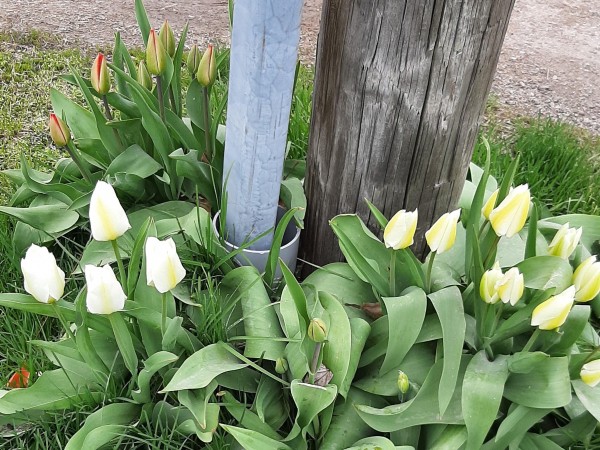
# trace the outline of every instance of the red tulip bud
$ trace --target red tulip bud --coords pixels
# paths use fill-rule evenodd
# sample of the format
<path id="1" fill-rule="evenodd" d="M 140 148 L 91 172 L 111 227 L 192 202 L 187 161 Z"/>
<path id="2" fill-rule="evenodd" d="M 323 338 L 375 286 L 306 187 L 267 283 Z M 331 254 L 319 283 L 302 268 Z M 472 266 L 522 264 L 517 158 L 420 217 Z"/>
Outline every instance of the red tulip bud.
<path id="1" fill-rule="evenodd" d="M 49 123 L 50 134 L 52 139 L 56 146 L 60 147 L 64 147 L 68 145 L 71 139 L 70 131 L 66 123 L 55 114 L 51 112 L 50 116 Z"/>
<path id="2" fill-rule="evenodd" d="M 25 388 L 29 386 L 30 373 L 25 367 L 21 367 L 20 371 L 16 372 L 10 377 L 6 387 L 13 388 Z"/>
<path id="3" fill-rule="evenodd" d="M 160 39 L 157 35 L 153 28 L 152 30 L 151 28 L 146 49 L 146 63 L 149 73 L 156 75 L 161 75 L 166 68 L 166 62 L 168 55 Z"/>
<path id="4" fill-rule="evenodd" d="M 105 95 L 109 92 L 110 88 L 110 74 L 107 65 L 105 56 L 101 53 L 99 53 L 96 58 L 92 66 L 91 73 L 91 83 L 93 88 L 101 95 Z"/>

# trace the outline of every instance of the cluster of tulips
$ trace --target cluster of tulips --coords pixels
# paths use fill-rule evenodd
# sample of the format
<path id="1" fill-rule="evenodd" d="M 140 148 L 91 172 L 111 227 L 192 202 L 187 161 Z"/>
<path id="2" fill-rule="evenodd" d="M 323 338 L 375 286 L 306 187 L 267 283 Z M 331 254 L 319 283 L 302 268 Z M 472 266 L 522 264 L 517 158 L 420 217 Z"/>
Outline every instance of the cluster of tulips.
<path id="1" fill-rule="evenodd" d="M 90 210 L 90 221 L 92 237 L 98 241 L 108 241 L 112 243 L 119 268 L 121 283 L 117 278 L 111 266 L 107 264 L 102 266 L 86 265 L 84 271 L 87 289 L 86 304 L 89 313 L 106 315 L 123 310 L 127 296 L 124 290 L 125 273 L 116 240 L 131 228 L 126 214 L 120 203 L 112 186 L 104 181 L 98 181 L 91 197 Z M 55 257 L 48 249 L 34 244 L 27 251 L 21 262 L 25 290 L 39 302 L 52 304 L 63 296 L 65 284 L 65 273 L 57 264 Z M 156 288 L 160 293 L 164 294 L 176 287 L 186 274 L 178 255 L 175 244 L 172 238 L 161 241 L 154 237 L 148 237 L 145 243 L 146 273 L 148 285 Z"/>
<path id="2" fill-rule="evenodd" d="M 556 330 L 564 324 L 575 302 L 590 302 L 600 293 L 600 263 L 593 254 L 578 266 L 574 273 L 571 286 L 540 304 L 533 311 L 530 324 L 540 330 Z M 501 204 L 497 205 L 498 189 L 491 195 L 482 208 L 482 214 L 492 227 L 498 240 L 502 237 L 510 238 L 522 230 L 528 217 L 531 199 L 527 184 L 512 188 Z M 481 279 L 479 290 L 481 299 L 489 304 L 503 303 L 515 306 L 522 297 L 525 289 L 524 276 L 515 266 L 504 273 L 497 260 L 490 270 L 486 271 Z M 427 279 L 429 280 L 434 257 L 453 247 L 456 239 L 456 231 L 460 215 L 460 209 L 441 216 L 425 234 L 427 243 L 431 251 Z M 389 221 L 384 231 L 384 242 L 387 247 L 396 250 L 404 249 L 412 245 L 418 219 L 418 211 L 409 211 L 401 210 Z M 558 231 L 548 247 L 548 254 L 568 260 L 578 244 L 582 234 L 582 228 L 571 228 L 567 222 Z M 600 383 L 600 358 L 584 365 L 581 371 L 581 379 L 590 386 L 595 386 Z"/>

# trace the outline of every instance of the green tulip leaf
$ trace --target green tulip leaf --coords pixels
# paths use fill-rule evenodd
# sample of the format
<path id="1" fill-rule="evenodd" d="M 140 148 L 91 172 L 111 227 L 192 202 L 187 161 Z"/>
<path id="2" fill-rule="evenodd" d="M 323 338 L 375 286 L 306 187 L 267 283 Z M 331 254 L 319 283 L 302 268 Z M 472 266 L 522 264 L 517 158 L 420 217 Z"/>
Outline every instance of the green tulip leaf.
<path id="1" fill-rule="evenodd" d="M 208 425 L 208 418 L 207 416 L 211 397 L 218 386 L 217 382 L 214 379 L 207 387 L 195 390 L 183 390 L 178 392 L 178 401 L 189 410 L 194 416 L 201 428 L 206 429 Z"/>
<path id="2" fill-rule="evenodd" d="M 556 293 L 562 292 L 572 284 L 573 271 L 569 262 L 564 259 L 553 256 L 540 256 L 538 257 L 530 258 L 518 264 L 517 267 L 524 277 L 525 286 L 529 288 L 540 290 L 544 290 L 556 288 Z"/>
<path id="3" fill-rule="evenodd" d="M 546 408 L 532 408 L 521 405 L 516 405 L 502 421 L 497 431 L 495 436 L 481 447 L 482 450 L 505 450 L 510 444 L 514 445 L 518 445 L 525 435 L 527 431 L 549 413 L 553 410 Z"/>
<path id="4" fill-rule="evenodd" d="M 600 422 L 600 390 L 596 387 L 592 387 L 580 380 L 572 380 L 572 385 L 577 397 L 585 407 L 590 414 L 593 415 L 596 420 Z"/>
<path id="5" fill-rule="evenodd" d="M 284 394 L 278 383 L 270 377 L 262 376 L 259 383 L 254 403 L 254 407 L 258 416 L 262 422 L 266 423 L 274 430 L 278 429 L 284 424 L 288 417 L 288 408 Z"/>
<path id="6" fill-rule="evenodd" d="M 453 286 L 430 294 L 428 295 L 436 311 L 441 323 L 443 336 L 443 371 L 440 382 L 439 389 L 439 402 L 440 414 L 443 415 L 451 400 L 457 385 L 458 375 L 460 365 L 466 330 L 466 324 L 461 293 L 457 287 Z"/>
<path id="7" fill-rule="evenodd" d="M 156 161 L 138 145 L 132 145 L 125 150 L 114 159 L 106 170 L 106 175 L 114 175 L 118 173 L 125 173 L 137 176 L 141 178 L 147 178 L 161 170 L 162 166 Z"/>
<path id="8" fill-rule="evenodd" d="M 46 233 L 50 234 L 61 233 L 69 229 L 75 225 L 79 218 L 79 214 L 73 211 L 69 211 L 67 205 L 55 205 L 33 206 L 26 208 L 18 208 L 14 207 L 0 206 L 0 212 L 13 217 L 38 230 L 42 230 Z"/>
<path id="9" fill-rule="evenodd" d="M 132 332 L 125 321 L 121 312 L 118 311 L 108 315 L 109 320 L 113 329 L 114 335 L 118 346 L 127 368 L 133 376 L 137 376 L 138 360 L 132 338 Z"/>
<path id="10" fill-rule="evenodd" d="M 274 450 L 293 450 L 291 447 L 275 439 L 266 436 L 256 431 L 237 427 L 234 426 L 221 424 L 222 428 L 234 437 L 235 440 L 246 450 L 263 450 L 267 449 Z"/>
<path id="11" fill-rule="evenodd" d="M 161 369 L 177 361 L 179 357 L 171 353 L 164 351 L 160 351 L 153 354 L 144 362 L 144 368 L 139 373 L 137 380 L 138 389 L 132 391 L 132 397 L 135 402 L 143 404 L 151 402 L 150 382 L 153 375 Z"/>
<path id="12" fill-rule="evenodd" d="M 282 180 L 280 191 L 280 199 L 288 210 L 297 208 L 294 216 L 296 224 L 300 229 L 304 228 L 304 219 L 307 202 L 303 184 L 301 180 L 297 178 L 290 178 Z"/>
<path id="13" fill-rule="evenodd" d="M 356 442 L 350 447 L 345 448 L 345 450 L 399 450 L 397 449 L 406 450 L 414 450 L 414 447 L 410 446 L 395 446 L 393 442 L 386 438 L 381 436 L 375 436 L 371 437 L 364 438 Z"/>
<path id="14" fill-rule="evenodd" d="M 54 88 L 50 88 L 50 94 L 52 107 L 56 115 L 62 118 L 64 117 L 75 139 L 90 139 L 99 140 L 100 138 L 96 124 L 96 119 L 92 113 L 71 100 L 66 96 Z"/>
<path id="15" fill-rule="evenodd" d="M 223 394 L 223 405 L 238 423 L 249 430 L 252 430 L 271 439 L 278 441 L 282 441 L 282 437 L 266 423 L 254 412 L 246 408 L 246 406 L 238 401 L 231 393 L 225 391 Z M 285 415 L 283 419 L 287 419 L 287 415 Z"/>

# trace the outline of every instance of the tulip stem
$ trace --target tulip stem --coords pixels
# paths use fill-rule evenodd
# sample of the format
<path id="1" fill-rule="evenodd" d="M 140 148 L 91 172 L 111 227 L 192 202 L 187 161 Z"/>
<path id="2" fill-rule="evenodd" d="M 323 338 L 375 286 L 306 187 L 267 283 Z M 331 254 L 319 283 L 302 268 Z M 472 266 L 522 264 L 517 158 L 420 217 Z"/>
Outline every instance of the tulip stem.
<path id="1" fill-rule="evenodd" d="M 396 254 L 395 250 L 392 249 L 391 253 L 390 270 L 390 276 L 389 280 L 390 284 L 390 295 L 393 297 L 397 296 L 396 295 L 396 272 L 395 268 L 396 262 Z"/>
<path id="2" fill-rule="evenodd" d="M 104 105 L 105 111 L 106 116 L 109 121 L 111 121 L 113 120 L 113 116 L 111 112 L 109 103 L 108 102 L 107 97 L 106 95 L 102 95 L 102 100 Z"/>
<path id="3" fill-rule="evenodd" d="M 589 362 L 595 359 L 596 355 L 598 355 L 600 352 L 600 346 L 597 346 L 594 351 L 591 352 L 584 362 L 584 364 Z"/>
<path id="4" fill-rule="evenodd" d="M 116 239 L 111 241 L 112 246 L 114 251 L 119 271 L 120 279 L 121 283 L 126 295 L 127 295 L 126 289 L 127 289 L 126 275 L 125 272 L 122 259 L 120 253 L 120 252 Z"/>
<path id="5" fill-rule="evenodd" d="M 430 253 L 429 260 L 426 275 L 426 284 L 427 292 L 431 294 L 432 285 L 431 287 L 432 281 L 432 274 L 433 264 L 435 257 L 437 253 L 438 252 L 434 251 Z"/>
<path id="6" fill-rule="evenodd" d="M 526 344 L 523 348 L 522 352 L 528 352 L 533 346 L 537 340 L 541 332 L 541 331 L 538 327 L 533 333 L 530 338 Z"/>
<path id="7" fill-rule="evenodd" d="M 171 84 L 169 88 L 169 97 L 171 105 L 171 109 L 180 117 L 180 112 L 177 107 L 176 100 L 175 102 L 174 88 L 172 84 Z"/>
<path id="8" fill-rule="evenodd" d="M 163 337 L 165 334 L 166 330 L 167 310 L 167 292 L 164 292 L 162 296 L 162 309 L 161 326 L 161 330 Z"/>
<path id="9" fill-rule="evenodd" d="M 156 83 L 158 100 L 159 104 L 159 108 L 160 116 L 163 121 L 165 120 L 164 101 L 163 95 L 162 78 L 160 75 L 156 75 Z"/>
<path id="10" fill-rule="evenodd" d="M 52 305 L 55 310 L 57 317 L 61 323 L 67 334 L 73 341 L 75 341 L 75 337 L 72 332 L 68 323 L 65 319 L 61 312 L 59 307 L 56 302 L 53 302 Z"/>
<path id="11" fill-rule="evenodd" d="M 319 343 L 316 343 L 311 363 L 310 372 L 310 376 L 309 378 L 310 384 L 314 384 L 315 376 L 318 369 L 318 366 L 322 348 L 323 344 L 322 342 L 317 342 Z"/>
<path id="12" fill-rule="evenodd" d="M 496 235 L 493 243 L 488 252 L 484 262 L 484 269 L 488 269 L 490 266 L 492 255 L 494 255 L 494 251 L 497 247 L 498 244 L 500 240 L 500 236 Z"/>
<path id="13" fill-rule="evenodd" d="M 71 158 L 78 168 L 82 175 L 85 180 L 92 184 L 93 184 L 92 178 L 91 174 L 79 157 L 72 141 L 69 141 L 66 147 L 68 153 Z"/>
<path id="14" fill-rule="evenodd" d="M 203 102 L 204 124 L 205 128 L 204 132 L 206 149 L 205 150 L 206 156 L 209 161 L 211 161 L 213 152 L 212 151 L 211 129 L 210 104 L 210 99 L 209 90 L 206 86 L 203 89 Z"/>

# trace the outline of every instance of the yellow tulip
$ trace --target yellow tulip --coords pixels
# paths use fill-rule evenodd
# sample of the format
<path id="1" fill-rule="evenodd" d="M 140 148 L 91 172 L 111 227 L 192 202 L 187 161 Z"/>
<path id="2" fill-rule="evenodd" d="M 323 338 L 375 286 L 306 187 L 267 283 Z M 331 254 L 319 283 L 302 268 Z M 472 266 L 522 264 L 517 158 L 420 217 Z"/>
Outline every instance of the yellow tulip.
<path id="1" fill-rule="evenodd" d="M 480 296 L 485 302 L 489 304 L 493 304 L 497 303 L 500 299 L 497 288 L 497 284 L 503 277 L 503 273 L 497 261 L 492 268 L 484 273 L 481 280 L 480 285 Z"/>
<path id="2" fill-rule="evenodd" d="M 523 276 L 516 267 L 512 268 L 497 282 L 496 287 L 498 294 L 503 303 L 510 303 L 513 307 L 521 298 L 524 291 L 524 278 Z"/>
<path id="3" fill-rule="evenodd" d="M 34 244 L 28 248 L 25 257 L 21 261 L 21 267 L 24 278 L 24 285 L 25 291 L 31 295 L 38 301 L 42 303 L 52 303 L 61 298 L 64 292 L 65 282 L 65 273 L 58 267 L 55 257 L 49 252 L 47 248 L 38 246 Z"/>
<path id="4" fill-rule="evenodd" d="M 458 221 L 460 217 L 460 208 L 450 213 L 446 213 L 439 218 L 434 224 L 425 234 L 427 242 L 431 250 L 440 254 L 448 250 L 454 245 L 456 237 L 456 230 Z"/>
<path id="5" fill-rule="evenodd" d="M 579 243 L 582 233 L 582 228 L 574 229 L 576 228 L 569 228 L 569 223 L 565 223 L 558 231 L 555 235 L 549 246 L 548 251 L 550 255 L 557 256 L 565 259 L 569 258 Z"/>
<path id="6" fill-rule="evenodd" d="M 107 65 L 105 56 L 101 53 L 99 53 L 96 58 L 92 66 L 91 73 L 91 82 L 92 86 L 97 93 L 101 95 L 104 95 L 108 93 L 110 89 L 110 74 Z"/>
<path id="7" fill-rule="evenodd" d="M 585 302 L 593 300 L 600 292 L 600 262 L 596 262 L 596 256 L 592 256 L 587 259 L 575 270 L 573 278 L 573 283 L 576 289 L 576 293 L 575 297 L 578 302 Z"/>
<path id="8" fill-rule="evenodd" d="M 111 267 L 108 264 L 101 267 L 97 267 L 92 265 L 86 265 L 84 270 L 87 288 L 86 306 L 89 312 L 93 314 L 110 314 L 123 309 L 125 305 L 126 296 Z"/>
<path id="9" fill-rule="evenodd" d="M 509 194 L 497 207 L 493 209 L 489 215 L 489 219 L 493 229 L 498 236 L 505 236 L 509 238 L 515 235 L 523 228 L 528 216 L 531 198 L 528 186 L 525 184 L 510 190 Z"/>
<path id="10" fill-rule="evenodd" d="M 490 196 L 484 205 L 482 209 L 482 213 L 485 218 L 489 220 L 489 217 L 496 204 L 497 199 L 499 192 L 497 188 Z"/>
<path id="11" fill-rule="evenodd" d="M 146 268 L 147 284 L 157 289 L 160 293 L 164 293 L 173 289 L 185 276 L 185 270 L 182 265 L 176 250 L 175 244 L 172 238 L 162 241 L 154 237 L 148 237 L 145 247 L 146 253 Z"/>
<path id="12" fill-rule="evenodd" d="M 160 75 L 165 71 L 167 62 L 168 55 L 160 39 L 156 34 L 155 30 L 151 28 L 148 40 L 146 51 L 146 63 L 149 73 L 156 75 Z"/>
<path id="13" fill-rule="evenodd" d="M 532 314 L 531 326 L 537 326 L 542 330 L 553 330 L 558 328 L 565 322 L 575 300 L 575 286 L 571 286 L 561 293 L 550 298 L 536 307 Z"/>
<path id="14" fill-rule="evenodd" d="M 126 214 L 118 199 L 114 190 L 111 185 L 103 181 L 98 181 L 92 195 L 89 210 L 89 215 L 92 234 L 93 238 L 98 241 L 112 241 L 123 235 L 131 227 Z"/>
<path id="15" fill-rule="evenodd" d="M 384 242 L 387 248 L 392 248 L 395 250 L 406 248 L 413 244 L 413 240 L 417 225 L 418 217 L 418 212 L 417 210 L 410 212 L 403 210 L 401 210 L 393 216 L 385 228 L 384 233 Z"/>
<path id="16" fill-rule="evenodd" d="M 600 359 L 594 360 L 584 364 L 580 372 L 581 380 L 590 386 L 593 387 L 597 386 L 600 382 Z"/>

